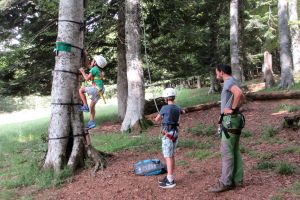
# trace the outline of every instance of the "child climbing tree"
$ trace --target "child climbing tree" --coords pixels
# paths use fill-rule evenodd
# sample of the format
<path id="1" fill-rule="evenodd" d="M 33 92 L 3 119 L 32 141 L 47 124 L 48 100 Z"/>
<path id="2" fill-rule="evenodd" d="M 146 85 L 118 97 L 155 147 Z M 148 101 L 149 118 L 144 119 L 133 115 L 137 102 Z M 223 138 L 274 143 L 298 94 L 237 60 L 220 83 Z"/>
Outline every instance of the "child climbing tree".
<path id="1" fill-rule="evenodd" d="M 60 0 L 59 8 L 58 29 L 58 33 L 56 45 L 55 69 L 53 71 L 53 81 L 51 95 L 51 117 L 48 132 L 49 141 L 48 142 L 48 150 L 44 164 L 44 168 L 53 168 L 58 171 L 67 165 L 74 170 L 78 165 L 83 164 L 83 152 L 84 148 L 82 135 L 83 129 L 83 123 L 82 114 L 78 111 L 80 102 L 78 91 L 79 85 L 78 75 L 80 66 L 82 61 L 81 59 L 83 44 L 83 22 L 84 0 Z"/>

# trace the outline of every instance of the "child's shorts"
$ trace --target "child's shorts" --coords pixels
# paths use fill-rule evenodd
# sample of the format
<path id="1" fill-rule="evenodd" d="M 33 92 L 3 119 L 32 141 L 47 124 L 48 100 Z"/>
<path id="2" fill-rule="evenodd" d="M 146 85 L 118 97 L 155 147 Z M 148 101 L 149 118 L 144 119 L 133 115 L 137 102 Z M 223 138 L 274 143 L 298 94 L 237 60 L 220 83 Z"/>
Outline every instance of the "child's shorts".
<path id="1" fill-rule="evenodd" d="M 163 136 L 162 141 L 162 152 L 164 157 L 172 157 L 174 156 L 176 147 L 178 142 L 178 137 L 177 140 L 174 142 L 165 136 Z"/>
<path id="2" fill-rule="evenodd" d="M 85 91 L 90 97 L 91 101 L 96 103 L 100 98 L 99 94 L 99 90 L 95 87 L 87 87 L 86 86 Z"/>

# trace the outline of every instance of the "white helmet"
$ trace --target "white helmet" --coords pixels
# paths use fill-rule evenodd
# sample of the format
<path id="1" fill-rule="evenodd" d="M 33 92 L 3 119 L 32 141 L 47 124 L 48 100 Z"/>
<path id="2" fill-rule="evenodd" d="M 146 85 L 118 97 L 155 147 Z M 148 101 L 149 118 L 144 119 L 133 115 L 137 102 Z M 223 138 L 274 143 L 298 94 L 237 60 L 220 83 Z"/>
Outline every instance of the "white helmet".
<path id="1" fill-rule="evenodd" d="M 176 95 L 176 93 L 174 89 L 172 88 L 166 88 L 163 92 L 162 97 L 164 98 L 171 97 L 175 97 Z"/>
<path id="2" fill-rule="evenodd" d="M 107 64 L 107 62 L 105 58 L 101 55 L 98 55 L 94 56 L 94 59 L 99 67 L 102 68 L 104 68 Z"/>

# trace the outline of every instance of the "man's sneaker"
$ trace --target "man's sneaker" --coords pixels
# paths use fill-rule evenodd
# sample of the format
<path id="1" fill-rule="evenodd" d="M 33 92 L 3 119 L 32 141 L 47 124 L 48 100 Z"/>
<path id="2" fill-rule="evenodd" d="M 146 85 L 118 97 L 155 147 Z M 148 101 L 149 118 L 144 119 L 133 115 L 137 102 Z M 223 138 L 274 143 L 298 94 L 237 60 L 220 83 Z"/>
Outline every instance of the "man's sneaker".
<path id="1" fill-rule="evenodd" d="M 217 193 L 227 191 L 233 189 L 234 187 L 230 185 L 225 185 L 220 182 L 219 181 L 216 185 L 208 189 L 208 192 Z"/>
<path id="2" fill-rule="evenodd" d="M 163 179 L 158 180 L 159 184 L 160 184 L 166 181 L 167 177 L 166 175 Z"/>
<path id="3" fill-rule="evenodd" d="M 170 182 L 168 182 L 170 181 L 166 178 L 163 182 L 159 183 L 159 186 L 162 188 L 172 188 L 176 186 L 176 184 L 174 180 Z"/>
<path id="4" fill-rule="evenodd" d="M 89 107 L 86 105 L 84 105 L 80 107 L 80 111 L 87 112 L 89 112 Z"/>
<path id="5" fill-rule="evenodd" d="M 87 128 L 92 129 L 90 128 L 95 128 L 96 126 L 96 125 L 95 121 L 89 121 L 87 125 Z"/>

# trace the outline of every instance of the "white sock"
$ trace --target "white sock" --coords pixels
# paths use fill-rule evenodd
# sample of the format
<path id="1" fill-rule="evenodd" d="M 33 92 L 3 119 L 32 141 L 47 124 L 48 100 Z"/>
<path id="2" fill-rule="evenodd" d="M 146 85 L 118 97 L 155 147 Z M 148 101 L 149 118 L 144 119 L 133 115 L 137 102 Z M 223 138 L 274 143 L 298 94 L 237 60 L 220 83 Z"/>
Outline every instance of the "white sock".
<path id="1" fill-rule="evenodd" d="M 174 180 L 174 176 L 172 175 L 167 175 L 167 178 L 169 182 L 175 181 Z"/>

